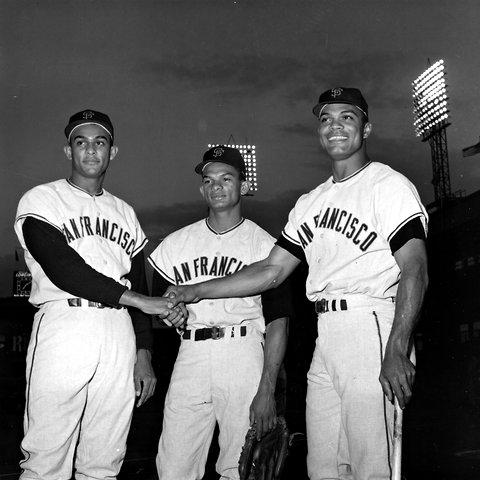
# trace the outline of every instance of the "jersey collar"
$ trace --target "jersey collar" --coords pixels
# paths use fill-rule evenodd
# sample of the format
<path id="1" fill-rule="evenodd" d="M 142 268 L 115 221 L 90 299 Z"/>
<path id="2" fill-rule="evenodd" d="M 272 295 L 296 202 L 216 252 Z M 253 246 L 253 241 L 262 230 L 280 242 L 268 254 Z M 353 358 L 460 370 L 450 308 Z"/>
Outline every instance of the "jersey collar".
<path id="1" fill-rule="evenodd" d="M 364 165 L 356 171 L 350 175 L 346 177 L 341 180 L 337 181 L 332 177 L 332 182 L 335 184 L 344 183 L 348 181 L 350 179 L 354 177 L 360 173 L 369 166 L 372 162 L 370 161 Z"/>
<path id="2" fill-rule="evenodd" d="M 66 182 L 72 187 L 92 197 L 100 196 L 103 195 L 104 191 L 103 188 L 98 192 L 92 195 L 91 193 L 83 189 L 72 182 L 71 183 L 70 179 L 66 178 Z"/>
<path id="3" fill-rule="evenodd" d="M 208 229 L 212 232 L 217 235 L 223 235 L 239 227 L 239 226 L 246 220 L 242 217 L 240 221 L 238 223 L 226 230 L 221 232 L 218 232 L 211 227 L 209 223 L 208 218 L 205 219 L 206 224 Z"/>

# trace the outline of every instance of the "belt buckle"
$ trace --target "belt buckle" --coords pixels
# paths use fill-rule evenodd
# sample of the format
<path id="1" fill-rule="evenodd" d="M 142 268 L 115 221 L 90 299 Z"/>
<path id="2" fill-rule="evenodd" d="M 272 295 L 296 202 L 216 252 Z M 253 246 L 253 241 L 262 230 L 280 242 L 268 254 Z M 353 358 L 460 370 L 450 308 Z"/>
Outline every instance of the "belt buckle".
<path id="1" fill-rule="evenodd" d="M 216 327 L 212 327 L 211 330 L 211 337 L 213 340 L 217 340 L 224 337 L 225 332 L 223 328 L 218 326 Z"/>
<path id="2" fill-rule="evenodd" d="M 317 313 L 326 313 L 328 310 L 328 300 L 327 300 L 324 298 L 323 298 L 317 302 L 318 304 Z"/>
<path id="3" fill-rule="evenodd" d="M 90 301 L 88 301 L 88 305 L 91 307 L 100 308 L 100 309 L 105 308 L 105 305 L 100 302 Z"/>

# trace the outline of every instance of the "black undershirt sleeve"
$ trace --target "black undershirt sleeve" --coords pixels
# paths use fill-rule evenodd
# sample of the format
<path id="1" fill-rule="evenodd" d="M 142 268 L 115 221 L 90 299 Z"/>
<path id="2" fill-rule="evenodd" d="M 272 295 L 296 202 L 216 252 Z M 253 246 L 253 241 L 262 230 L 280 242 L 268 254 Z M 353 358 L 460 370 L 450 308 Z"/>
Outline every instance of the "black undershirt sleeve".
<path id="1" fill-rule="evenodd" d="M 418 216 L 405 224 L 391 239 L 389 243 L 392 254 L 393 254 L 406 244 L 410 239 L 415 238 L 425 240 L 426 238 L 425 231 L 421 220 Z"/>
<path id="2" fill-rule="evenodd" d="M 63 234 L 49 223 L 28 216 L 24 221 L 22 229 L 26 246 L 33 257 L 40 265 L 51 282 L 60 289 L 69 293 L 74 297 L 78 297 L 110 305 L 117 306 L 120 298 L 127 289 L 127 287 L 100 273 L 86 263 L 82 257 L 73 249 L 69 246 Z"/>
<path id="3" fill-rule="evenodd" d="M 291 277 L 288 277 L 282 284 L 275 288 L 264 292 L 261 294 L 262 300 L 263 313 L 266 325 L 279 318 L 286 317 L 292 317 L 294 312 L 293 305 L 293 301 L 291 283 Z"/>
<path id="4" fill-rule="evenodd" d="M 298 259 L 302 262 L 307 263 L 304 251 L 302 247 L 294 244 L 285 238 L 284 234 L 280 235 L 275 244 L 287 251 Z"/>
<path id="5" fill-rule="evenodd" d="M 78 297 L 111 305 L 116 307 L 121 296 L 129 288 L 100 273 L 88 265 L 79 254 L 68 245 L 62 233 L 54 227 L 47 223 L 32 217 L 27 217 L 24 221 L 22 228 L 27 249 L 40 265 L 50 280 L 60 289 L 70 293 L 74 297 Z M 137 340 L 137 348 L 143 348 L 152 349 L 153 339 L 151 317 L 137 309 L 129 308 Z M 132 290 L 143 294 L 148 295 L 148 289 L 146 281 L 143 250 L 132 259 L 131 271 L 128 276 L 132 286 Z"/>

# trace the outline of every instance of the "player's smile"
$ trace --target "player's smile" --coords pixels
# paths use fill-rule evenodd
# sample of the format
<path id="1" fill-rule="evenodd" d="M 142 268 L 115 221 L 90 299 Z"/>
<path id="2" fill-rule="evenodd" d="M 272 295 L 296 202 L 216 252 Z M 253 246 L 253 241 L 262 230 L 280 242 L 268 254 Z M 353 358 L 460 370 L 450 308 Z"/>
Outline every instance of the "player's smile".
<path id="1" fill-rule="evenodd" d="M 347 139 L 348 137 L 345 135 L 337 134 L 335 134 L 328 137 L 327 138 L 330 142 L 343 141 Z"/>
<path id="2" fill-rule="evenodd" d="M 363 115 L 361 111 L 351 104 L 327 104 L 322 110 L 320 114 L 318 131 L 320 143 L 323 148 L 332 158 L 339 159 L 346 159 L 353 155 L 362 148 L 363 142 L 370 132 L 370 123 L 364 123 Z"/>
<path id="3" fill-rule="evenodd" d="M 211 198 L 215 200 L 219 200 L 224 198 L 227 196 L 223 195 L 217 194 L 213 194 L 212 193 Z"/>
<path id="4" fill-rule="evenodd" d="M 221 191 L 215 191 L 219 188 L 222 188 L 223 191 L 223 187 L 213 187 L 208 194 L 209 197 L 211 202 L 221 202 L 227 200 L 228 196 L 225 192 Z"/>

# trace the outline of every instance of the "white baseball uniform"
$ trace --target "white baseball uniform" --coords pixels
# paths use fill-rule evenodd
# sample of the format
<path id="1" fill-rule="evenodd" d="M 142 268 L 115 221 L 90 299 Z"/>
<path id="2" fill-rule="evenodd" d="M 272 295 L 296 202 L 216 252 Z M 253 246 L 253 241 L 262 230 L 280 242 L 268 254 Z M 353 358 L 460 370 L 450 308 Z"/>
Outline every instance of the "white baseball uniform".
<path id="1" fill-rule="evenodd" d="M 15 231 L 25 252 L 26 263 L 32 275 L 32 288 L 30 302 L 40 308 L 35 316 L 27 357 L 27 384 L 24 422 L 25 436 L 21 446 L 26 458 L 21 463 L 23 479 L 49 479 L 70 478 L 75 451 L 76 479 L 114 478 L 118 473 L 125 454 L 127 434 L 130 424 L 135 396 L 133 377 L 133 369 L 135 358 L 135 337 L 128 309 L 103 307 L 81 299 L 71 299 L 72 295 L 53 284 L 28 250 L 23 235 L 22 226 L 25 219 L 29 216 L 47 223 L 63 233 L 68 244 L 94 269 L 121 284 L 130 286 L 125 277 L 130 271 L 131 260 L 146 245 L 146 239 L 133 210 L 128 204 L 104 190 L 93 196 L 65 179 L 34 187 L 26 193 L 19 202 L 15 223 Z"/>
<path id="2" fill-rule="evenodd" d="M 257 391 L 263 367 L 263 336 L 265 325 L 260 295 L 251 297 L 205 300 L 187 306 L 189 313 L 187 330 L 183 335 L 165 402 L 163 426 L 157 458 L 157 467 L 160 480 L 193 480 L 202 478 L 215 424 L 219 423 L 219 440 L 220 452 L 216 468 L 222 479 L 238 479 L 238 461 L 249 425 L 249 407 Z M 274 239 L 256 224 L 246 218 L 226 232 L 218 233 L 209 227 L 207 219 L 203 219 L 173 233 L 163 240 L 149 258 L 149 262 L 166 281 L 174 285 L 190 284 L 231 274 L 249 264 L 265 258 L 273 247 Z M 225 327 L 224 337 L 219 339 L 192 340 L 203 328 Z"/>
<path id="3" fill-rule="evenodd" d="M 384 164 L 371 162 L 340 182 L 330 177 L 327 181 L 299 199 L 292 211 L 278 244 L 292 252 L 303 251 L 309 266 L 306 288 L 308 298 L 323 307 L 318 317 L 318 338 L 308 377 L 307 409 L 308 471 L 311 480 L 334 479 L 378 480 L 390 478 L 389 454 L 392 438 L 393 408 L 385 398 L 378 379 L 385 347 L 394 317 L 394 304 L 400 273 L 389 243 L 404 226 L 414 219 L 420 219 L 426 233 L 427 214 L 413 185 L 402 175 Z"/>

